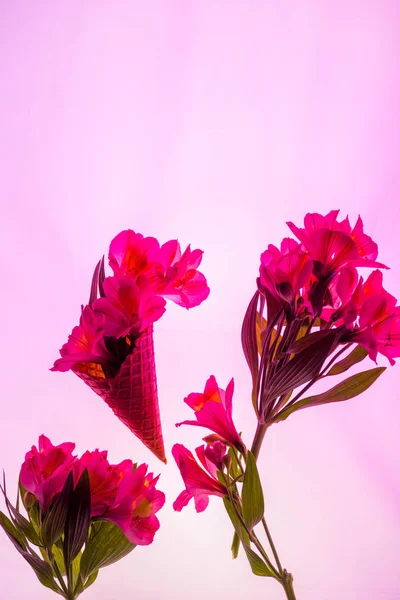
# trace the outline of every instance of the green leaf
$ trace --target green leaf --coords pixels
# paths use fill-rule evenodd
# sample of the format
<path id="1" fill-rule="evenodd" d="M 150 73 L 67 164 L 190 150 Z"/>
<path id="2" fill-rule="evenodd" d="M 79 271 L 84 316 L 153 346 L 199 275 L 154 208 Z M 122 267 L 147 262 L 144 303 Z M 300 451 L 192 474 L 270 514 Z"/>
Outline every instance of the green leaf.
<path id="1" fill-rule="evenodd" d="M 274 577 L 275 579 L 275 574 L 270 569 L 266 563 L 249 547 L 244 546 L 245 551 L 252 571 L 255 575 L 260 576 Z"/>
<path id="2" fill-rule="evenodd" d="M 25 559 L 30 565 L 33 569 L 39 580 L 45 587 L 47 587 L 60 594 L 62 594 L 61 590 L 54 579 L 52 570 L 49 564 L 38 557 L 27 552 L 21 552 Z"/>
<path id="3" fill-rule="evenodd" d="M 233 538 L 231 547 L 232 557 L 234 559 L 236 559 L 238 555 L 240 547 L 240 540 L 238 535 L 236 531 L 235 532 Z"/>
<path id="4" fill-rule="evenodd" d="M 231 464 L 229 469 L 229 473 L 232 478 L 237 481 L 242 482 L 243 480 L 243 476 L 236 456 L 236 452 L 231 448 L 229 448 L 228 453 L 231 459 Z M 224 484 L 226 484 L 224 480 L 220 481 Z"/>
<path id="5" fill-rule="evenodd" d="M 83 583 L 95 572 L 118 561 L 131 552 L 136 546 L 130 542 L 120 528 L 113 523 L 106 521 L 97 521 L 92 524 L 90 535 L 81 558 L 80 573 Z"/>
<path id="6" fill-rule="evenodd" d="M 92 585 L 97 578 L 99 571 L 97 570 L 90 575 L 84 587 L 85 590 Z"/>
<path id="7" fill-rule="evenodd" d="M 10 540 L 14 545 L 18 551 L 26 551 L 26 545 L 25 541 L 17 529 L 11 521 L 5 514 L 0 511 L 0 525 L 3 529 Z"/>
<path id="8" fill-rule="evenodd" d="M 235 509 L 233 505 L 229 499 L 225 497 L 223 501 L 225 508 L 230 518 L 236 532 L 240 540 L 244 546 L 250 546 L 250 540 L 249 535 L 245 528 L 241 522 L 240 519 L 236 513 Z"/>
<path id="9" fill-rule="evenodd" d="M 43 585 L 58 593 L 62 593 L 54 579 L 51 567 L 48 563 L 42 560 L 37 555 L 27 551 L 27 547 L 23 539 L 8 517 L 1 512 L 0 513 L 0 524 L 14 546 L 33 569 L 39 580 Z"/>
<path id="10" fill-rule="evenodd" d="M 344 401 L 355 397 L 368 389 L 386 369 L 386 367 L 380 367 L 362 372 L 352 376 L 343 381 L 329 390 L 321 394 L 309 397 L 299 401 L 283 410 L 274 419 L 276 422 L 284 420 L 291 414 L 296 411 L 305 408 L 335 402 Z"/>
<path id="11" fill-rule="evenodd" d="M 5 500 L 6 505 L 11 517 L 14 526 L 18 531 L 20 535 L 24 540 L 25 536 L 30 542 L 38 546 L 40 543 L 39 537 L 36 532 L 33 526 L 24 516 L 20 514 L 19 510 L 12 505 L 7 496 L 6 492 L 6 488 L 5 475 L 3 471 L 3 487 L 0 486 Z M 17 507 L 19 504 L 17 501 Z M 18 501 L 19 495 L 17 499 Z"/>
<path id="12" fill-rule="evenodd" d="M 71 471 L 66 480 L 62 490 L 50 508 L 47 512 L 42 524 L 41 531 L 41 536 L 45 547 L 51 549 L 54 543 L 60 538 L 63 533 L 71 503 L 74 490 L 73 483 L 73 474 Z"/>
<path id="13" fill-rule="evenodd" d="M 326 375 L 327 376 L 331 376 L 340 374 L 346 371 L 354 365 L 362 361 L 368 354 L 368 352 L 363 346 L 357 345 L 345 358 L 334 365 L 332 367 Z"/>
<path id="14" fill-rule="evenodd" d="M 64 559 L 67 570 L 70 565 L 81 549 L 87 538 L 90 521 L 91 500 L 90 493 L 89 475 L 87 469 L 85 469 L 74 490 L 65 525 L 64 532 Z"/>
<path id="15" fill-rule="evenodd" d="M 243 519 L 250 530 L 264 517 L 264 498 L 261 484 L 255 459 L 252 453 L 249 451 L 247 456 L 247 460 L 242 491 Z"/>

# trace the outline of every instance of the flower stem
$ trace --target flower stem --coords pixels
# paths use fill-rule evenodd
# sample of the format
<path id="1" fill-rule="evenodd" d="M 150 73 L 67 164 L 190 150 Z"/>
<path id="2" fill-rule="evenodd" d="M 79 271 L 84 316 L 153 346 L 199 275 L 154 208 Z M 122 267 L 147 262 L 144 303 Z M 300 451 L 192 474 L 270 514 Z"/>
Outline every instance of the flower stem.
<path id="1" fill-rule="evenodd" d="M 262 522 L 264 529 L 264 530 L 266 534 L 271 548 L 280 574 L 284 573 L 283 572 L 279 557 L 278 555 L 274 544 L 270 533 L 265 519 L 263 516 Z"/>
<path id="2" fill-rule="evenodd" d="M 251 451 L 255 458 L 255 460 L 257 460 L 262 444 L 268 425 L 264 423 L 259 422 L 257 426 L 256 432 L 254 438 L 252 446 Z"/>
<path id="3" fill-rule="evenodd" d="M 293 586 L 293 576 L 284 569 L 283 569 L 274 543 L 264 516 L 263 516 L 262 523 L 275 559 L 279 573 L 279 580 L 285 591 L 287 600 L 296 600 L 296 598 Z M 269 424 L 262 423 L 258 423 L 253 442 L 251 450 L 256 460 L 258 459 L 259 454 L 267 429 Z"/>
<path id="4" fill-rule="evenodd" d="M 287 600 L 296 600 L 296 598 L 293 586 L 293 577 L 291 573 L 288 573 L 285 569 L 283 575 L 284 576 L 283 580 L 281 582 L 286 594 L 287 598 Z"/>

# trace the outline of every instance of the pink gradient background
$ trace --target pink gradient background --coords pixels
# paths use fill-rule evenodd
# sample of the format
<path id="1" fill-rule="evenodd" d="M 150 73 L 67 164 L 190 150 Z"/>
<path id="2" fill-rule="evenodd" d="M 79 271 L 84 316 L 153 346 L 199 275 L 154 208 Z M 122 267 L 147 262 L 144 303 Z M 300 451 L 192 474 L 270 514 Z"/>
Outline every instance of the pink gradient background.
<path id="1" fill-rule="evenodd" d="M 354 219 L 361 212 L 367 230 L 380 244 L 380 258 L 393 269 L 384 275 L 387 289 L 400 297 L 400 266 L 398 258 L 400 115 L 400 6 L 397 0 L 272 0 L 60 2 L 3 0 L 0 5 L 0 119 L 2 327 L 2 409 L 0 429 L 0 463 L 6 470 L 10 491 L 15 489 L 18 470 L 26 450 L 43 431 L 56 443 L 74 439 L 80 452 L 93 447 L 107 448 L 112 462 L 130 457 L 162 472 L 160 486 L 167 492 L 167 507 L 159 514 L 163 525 L 152 547 L 136 549 L 130 557 L 100 573 L 97 583 L 82 596 L 88 600 L 123 598 L 179 600 L 261 598 L 283 600 L 283 591 L 273 580 L 253 577 L 243 555 L 234 563 L 230 557 L 231 528 L 220 502 L 213 498 L 207 511 L 197 516 L 192 505 L 178 515 L 170 505 L 183 486 L 172 459 L 166 468 L 148 453 L 100 400 L 72 374 L 54 374 L 48 370 L 79 315 L 79 305 L 87 300 L 93 267 L 116 232 L 128 227 L 163 240 L 174 238 L 205 250 L 202 268 L 213 290 L 207 303 L 189 312 L 171 304 L 155 331 L 160 398 L 168 453 L 176 440 L 195 448 L 203 431 L 174 427 L 174 423 L 191 415 L 181 399 L 191 391 L 200 391 L 211 372 L 223 386 L 235 375 L 235 420 L 248 440 L 255 427 L 249 399 L 249 377 L 240 346 L 240 322 L 253 291 L 260 252 L 286 234 L 285 220 L 301 221 L 305 212 L 340 208 Z M 302 412 L 269 431 L 260 463 L 266 494 L 267 514 L 284 566 L 294 573 L 298 600 L 398 600 L 400 596 L 400 505 L 399 404 L 400 366 L 387 371 L 369 392 L 350 402 Z M 52 598 L 0 533 L 1 596 L 10 600 Z"/>

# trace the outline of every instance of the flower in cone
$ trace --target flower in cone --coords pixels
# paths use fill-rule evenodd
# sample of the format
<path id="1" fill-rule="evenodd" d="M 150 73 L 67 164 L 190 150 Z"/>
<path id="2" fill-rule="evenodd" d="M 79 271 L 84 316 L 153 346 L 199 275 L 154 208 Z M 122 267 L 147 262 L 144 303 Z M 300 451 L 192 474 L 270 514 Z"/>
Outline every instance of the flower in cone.
<path id="1" fill-rule="evenodd" d="M 112 277 L 105 278 L 103 260 L 97 265 L 93 277 L 89 305 L 83 309 L 80 325 L 74 329 L 67 342 L 60 351 L 61 359 L 56 360 L 52 370 L 65 371 L 71 369 L 94 391 L 103 398 L 122 422 L 161 460 L 166 462 L 158 399 L 153 337 L 153 325 L 165 311 L 165 296 L 188 308 L 199 304 L 207 297 L 209 292 L 204 276 L 196 271 L 202 256 L 201 250 L 190 251 L 190 246 L 181 257 L 179 242 L 174 241 L 168 242 L 161 247 L 155 238 L 147 238 L 129 229 L 117 235 L 111 242 L 109 254 L 110 265 L 114 273 Z"/>

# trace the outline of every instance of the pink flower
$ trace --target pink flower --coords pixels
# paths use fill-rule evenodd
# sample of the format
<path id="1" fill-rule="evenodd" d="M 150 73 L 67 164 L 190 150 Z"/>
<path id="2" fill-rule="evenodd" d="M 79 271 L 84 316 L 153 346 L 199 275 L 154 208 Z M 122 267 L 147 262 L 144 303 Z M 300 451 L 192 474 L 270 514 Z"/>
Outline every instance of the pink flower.
<path id="1" fill-rule="evenodd" d="M 137 336 L 151 324 L 160 318 L 165 313 L 165 300 L 155 295 L 144 278 L 136 282 L 127 275 L 120 278 L 112 277 L 106 278 L 103 284 L 105 297 L 96 299 L 93 304 L 93 311 L 104 318 L 104 335 L 119 338 L 130 334 Z"/>
<path id="2" fill-rule="evenodd" d="M 176 424 L 176 426 L 187 425 L 192 425 L 206 427 L 220 436 L 227 443 L 237 448 L 240 452 L 244 452 L 244 445 L 235 427 L 232 417 L 232 402 L 234 387 L 234 382 L 232 378 L 225 391 L 218 387 L 216 380 L 214 376 L 210 376 L 206 383 L 205 388 L 203 393 L 192 393 L 184 399 L 184 402 L 195 411 L 196 421 L 186 421 Z"/>
<path id="3" fill-rule="evenodd" d="M 98 313 L 94 313 L 91 307 L 87 306 L 82 308 L 79 325 L 73 328 L 72 332 L 67 341 L 60 350 L 61 358 L 55 361 L 52 371 L 66 371 L 78 364 L 86 362 L 106 365 L 115 363 L 114 358 L 106 348 L 104 340 L 104 316 Z"/>
<path id="4" fill-rule="evenodd" d="M 400 356 L 400 307 L 396 306 L 396 299 L 385 290 L 382 285 L 383 277 L 381 271 L 375 270 L 363 284 L 362 277 L 354 293 L 351 303 L 354 311 L 359 315 L 358 326 L 350 338 L 366 348 L 369 352 L 370 359 L 376 361 L 378 352 L 387 357 L 392 365 L 396 362 L 392 359 Z"/>
<path id="5" fill-rule="evenodd" d="M 353 304 L 353 296 L 359 282 L 359 278 L 357 270 L 351 263 L 340 269 L 339 273 L 334 278 L 328 289 L 328 295 L 330 298 L 327 305 L 323 308 L 321 316 L 322 320 L 330 321 L 332 318 L 337 326 L 344 323 L 347 328 L 352 328 L 353 324 L 357 317 L 357 312 Z"/>
<path id="6" fill-rule="evenodd" d="M 363 232 L 363 225 L 360 216 L 355 226 L 352 230 L 347 216 L 341 223 L 337 219 L 339 211 L 334 210 L 323 216 L 317 213 L 307 214 L 304 220 L 304 228 L 298 228 L 291 222 L 287 223 L 291 230 L 301 242 L 314 261 L 314 274 L 319 278 L 328 278 L 341 267 L 350 263 L 354 266 L 375 267 L 387 267 L 375 261 L 378 251 L 376 243 Z"/>
<path id="7" fill-rule="evenodd" d="M 125 460 L 117 465 L 110 465 L 107 459 L 107 451 L 102 451 L 96 450 L 92 452 L 86 451 L 74 466 L 74 480 L 77 482 L 86 468 L 88 470 L 91 496 L 91 517 L 101 516 L 114 503 L 118 489 L 123 479 L 131 474 L 133 470 L 133 465 L 131 460 Z"/>
<path id="8" fill-rule="evenodd" d="M 155 488 L 158 478 L 154 478 L 151 473 L 147 474 L 147 464 L 142 464 L 131 474 L 125 475 L 118 489 L 114 503 L 102 518 L 114 522 L 125 534 L 129 541 L 137 545 L 148 545 L 153 542 L 154 536 L 160 525 L 155 513 L 161 509 L 165 502 L 165 494 Z"/>
<path id="9" fill-rule="evenodd" d="M 157 239 L 150 237 L 145 238 L 143 235 L 130 230 L 126 230 L 119 233 L 111 242 L 109 252 L 109 264 L 116 276 L 121 277 L 128 275 L 134 279 L 152 270 L 158 258 L 160 248 Z"/>
<path id="10" fill-rule="evenodd" d="M 196 269 L 201 263 L 203 251 L 197 250 L 190 251 L 190 244 L 186 249 L 182 256 L 180 245 L 177 240 L 171 240 L 163 245 L 160 250 L 158 267 L 153 279 L 157 293 L 188 309 L 197 306 L 207 298 L 210 291 L 207 285 L 206 277 Z"/>
<path id="11" fill-rule="evenodd" d="M 20 480 L 23 487 L 37 497 L 40 506 L 42 510 L 47 510 L 56 494 L 62 490 L 68 475 L 76 460 L 72 453 L 76 445 L 69 442 L 54 446 L 46 436 L 42 435 L 39 438 L 39 450 L 35 446 L 25 455 L 25 460 L 21 467 L 20 476 Z"/>
<path id="12" fill-rule="evenodd" d="M 191 498 L 194 498 L 195 506 L 197 512 L 201 512 L 205 510 L 209 502 L 209 496 L 212 495 L 223 497 L 227 496 L 227 488 L 219 482 L 216 475 L 217 471 L 216 465 L 208 459 L 202 446 L 196 448 L 196 452 L 197 456 L 205 470 L 200 467 L 196 461 L 192 453 L 181 444 L 175 444 L 172 449 L 173 456 L 181 473 L 185 486 L 185 490 L 180 494 L 173 504 L 174 510 L 181 512 L 183 507 L 187 505 Z"/>
<path id="13" fill-rule="evenodd" d="M 309 256 L 302 248 L 301 244 L 290 238 L 284 238 L 281 244 L 281 250 L 270 244 L 265 252 L 261 255 L 260 278 L 260 283 L 274 296 L 288 303 L 292 303 L 296 296 L 305 285 L 310 278 L 313 266 L 313 263 Z"/>

